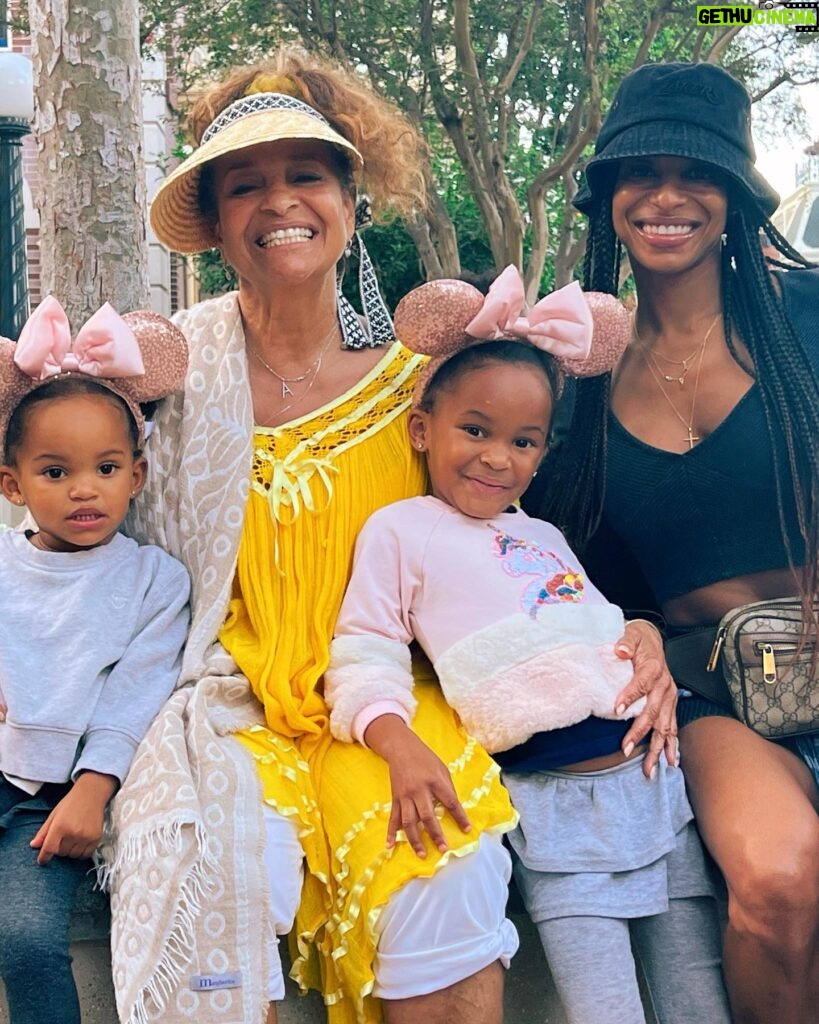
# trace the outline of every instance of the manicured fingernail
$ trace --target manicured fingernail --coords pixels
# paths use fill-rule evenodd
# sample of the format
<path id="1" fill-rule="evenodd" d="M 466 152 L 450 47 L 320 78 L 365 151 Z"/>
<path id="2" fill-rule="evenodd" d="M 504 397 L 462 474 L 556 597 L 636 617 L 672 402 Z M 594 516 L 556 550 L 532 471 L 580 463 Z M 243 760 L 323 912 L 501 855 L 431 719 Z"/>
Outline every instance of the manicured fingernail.
<path id="1" fill-rule="evenodd" d="M 616 706 L 615 713 L 619 716 L 623 715 L 626 710 L 626 703 L 621 703 Z"/>
<path id="2" fill-rule="evenodd" d="M 652 768 L 650 774 L 650 780 L 653 782 L 657 775 L 658 766 L 655 764 Z"/>
<path id="3" fill-rule="evenodd" d="M 624 755 L 626 758 L 630 757 L 634 749 L 634 742 L 629 742 L 624 746 L 623 751 Z"/>

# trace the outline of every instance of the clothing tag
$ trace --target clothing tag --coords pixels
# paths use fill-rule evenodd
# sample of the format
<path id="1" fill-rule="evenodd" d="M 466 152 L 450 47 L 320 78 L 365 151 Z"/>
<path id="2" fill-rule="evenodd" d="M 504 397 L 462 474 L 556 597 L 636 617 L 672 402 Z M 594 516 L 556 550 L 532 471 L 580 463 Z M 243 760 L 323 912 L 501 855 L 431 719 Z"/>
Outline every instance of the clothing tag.
<path id="1" fill-rule="evenodd" d="M 196 975 L 192 976 L 190 980 L 190 989 L 194 991 L 208 991 L 224 989 L 242 988 L 241 972 L 229 972 L 220 974 Z"/>

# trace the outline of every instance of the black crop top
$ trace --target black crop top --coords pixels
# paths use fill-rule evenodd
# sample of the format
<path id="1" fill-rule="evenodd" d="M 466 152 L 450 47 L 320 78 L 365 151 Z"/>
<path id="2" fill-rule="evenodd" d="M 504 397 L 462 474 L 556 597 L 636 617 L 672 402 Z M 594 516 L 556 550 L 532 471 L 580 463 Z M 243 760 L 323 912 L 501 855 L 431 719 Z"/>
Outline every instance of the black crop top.
<path id="1" fill-rule="evenodd" d="M 649 446 L 629 433 L 611 413 L 609 419 L 604 517 L 635 556 L 659 604 L 719 580 L 787 566 L 788 560 L 781 532 L 774 481 L 772 448 L 756 384 L 752 386 L 716 430 L 691 450 L 679 455 Z M 819 372 L 819 271 L 803 270 L 779 273 L 785 307 L 815 371 Z M 799 565 L 805 556 L 792 492 L 788 487 L 783 496 L 786 524 L 795 564 Z M 783 440 L 779 444 L 779 458 L 787 465 L 787 453 Z"/>

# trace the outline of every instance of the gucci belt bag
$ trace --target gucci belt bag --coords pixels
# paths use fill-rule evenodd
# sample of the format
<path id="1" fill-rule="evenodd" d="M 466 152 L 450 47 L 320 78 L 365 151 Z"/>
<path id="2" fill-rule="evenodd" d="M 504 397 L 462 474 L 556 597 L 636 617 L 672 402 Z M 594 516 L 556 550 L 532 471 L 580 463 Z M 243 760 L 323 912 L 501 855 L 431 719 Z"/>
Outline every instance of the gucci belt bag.
<path id="1" fill-rule="evenodd" d="M 817 638 L 815 631 L 802 641 L 802 605 L 798 598 L 784 598 L 743 605 L 724 616 L 719 625 L 708 669 L 717 671 L 719 661 L 739 719 L 764 737 L 777 738 L 819 731 L 819 689 L 813 664 Z"/>
<path id="2" fill-rule="evenodd" d="M 732 709 L 740 720 L 762 736 L 773 739 L 819 732 L 819 688 L 813 663 L 817 639 L 814 631 L 802 641 L 802 608 L 799 598 L 782 598 L 743 605 L 726 614 L 717 627 L 697 629 L 666 641 L 666 656 L 670 671 L 678 685 Z"/>

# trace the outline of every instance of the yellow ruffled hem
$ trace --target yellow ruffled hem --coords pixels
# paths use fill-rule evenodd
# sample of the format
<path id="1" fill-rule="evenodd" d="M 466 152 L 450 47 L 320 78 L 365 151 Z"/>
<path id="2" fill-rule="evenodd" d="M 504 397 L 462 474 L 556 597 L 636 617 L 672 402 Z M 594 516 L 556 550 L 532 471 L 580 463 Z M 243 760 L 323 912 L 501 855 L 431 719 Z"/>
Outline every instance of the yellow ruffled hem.
<path id="1" fill-rule="evenodd" d="M 309 765 L 301 756 L 294 742 L 275 733 L 264 726 L 258 725 L 234 734 L 235 738 L 248 750 L 255 762 L 262 786 L 264 802 L 281 815 L 298 820 L 298 835 L 317 877 L 325 881 L 329 875 L 329 862 L 322 838 L 321 816 L 315 794 Z"/>
<path id="2" fill-rule="evenodd" d="M 297 939 L 291 976 L 303 987 L 321 988 L 331 1024 L 376 1024 L 381 1020 L 380 1001 L 371 995 L 375 980 L 372 972 L 380 914 L 392 895 L 413 878 L 432 876 L 453 857 L 463 857 L 475 851 L 483 833 L 499 834 L 514 829 L 518 818 L 499 779 L 499 768 L 475 741 L 463 731 L 434 681 L 415 680 L 419 706 L 412 728 L 448 764 L 457 793 L 471 820 L 473 830 L 465 835 L 448 814 L 440 820 L 450 850 L 442 854 L 425 838 L 427 858 L 419 859 L 401 832 L 393 849 L 386 848 L 386 832 L 392 803 L 386 763 L 364 747 L 331 741 L 323 754 L 319 801 L 324 826 L 331 848 L 332 882 L 328 888 L 308 873 L 297 920 Z M 361 808 L 362 793 L 370 797 L 367 807 Z M 357 807 L 359 815 L 351 822 L 350 817 Z"/>

